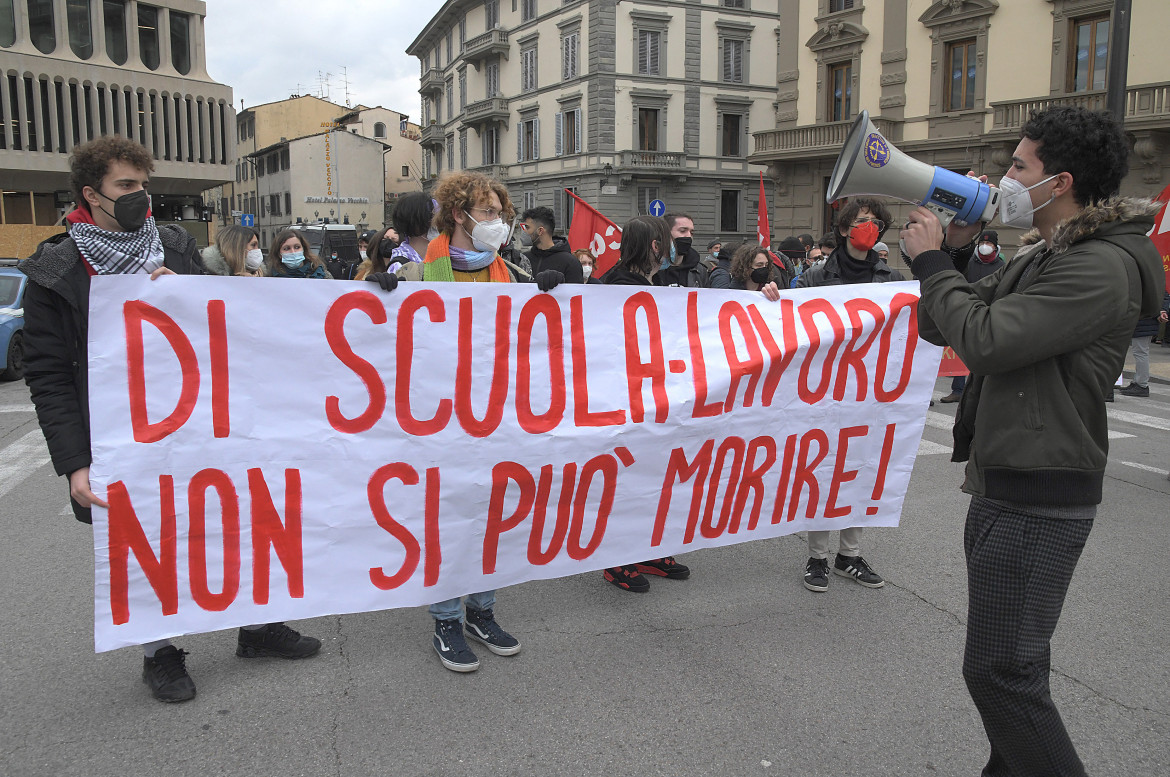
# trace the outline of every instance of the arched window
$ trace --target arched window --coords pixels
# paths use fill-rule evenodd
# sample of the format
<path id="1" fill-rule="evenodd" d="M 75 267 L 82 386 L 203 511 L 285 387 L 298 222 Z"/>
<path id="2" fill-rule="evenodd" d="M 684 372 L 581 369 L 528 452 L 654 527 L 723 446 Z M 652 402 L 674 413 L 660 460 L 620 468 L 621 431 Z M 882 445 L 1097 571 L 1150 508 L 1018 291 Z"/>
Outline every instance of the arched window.
<path id="1" fill-rule="evenodd" d="M 89 59 L 93 52 L 93 45 L 90 0 L 67 0 L 66 7 L 70 48 L 77 57 L 84 60 Z"/>
<path id="2" fill-rule="evenodd" d="M 103 8 L 105 33 L 106 53 L 113 62 L 120 65 L 125 63 L 128 57 L 127 48 L 126 19 L 126 9 L 124 0 L 103 0 Z"/>
<path id="3" fill-rule="evenodd" d="M 55 26 L 52 0 L 28 0 L 27 4 L 29 29 L 31 42 L 41 52 L 47 54 L 52 53 L 56 48 L 55 31 Z"/>
<path id="4" fill-rule="evenodd" d="M 190 17 L 186 14 L 178 13 L 173 10 L 170 14 L 170 25 L 172 64 L 179 73 L 185 75 L 189 73 L 191 65 L 189 25 L 190 27 Z"/>
<path id="5" fill-rule="evenodd" d="M 0 46 L 4 47 L 8 47 L 14 44 L 16 35 L 14 0 L 0 0 Z"/>
<path id="6" fill-rule="evenodd" d="M 383 122 L 378 122 L 374 124 L 374 138 L 386 138 L 386 126 Z"/>
<path id="7" fill-rule="evenodd" d="M 158 22 L 158 9 L 154 7 L 145 5 L 138 5 L 138 14 L 139 49 L 143 64 L 151 70 L 158 69 L 160 62 L 160 52 Z"/>

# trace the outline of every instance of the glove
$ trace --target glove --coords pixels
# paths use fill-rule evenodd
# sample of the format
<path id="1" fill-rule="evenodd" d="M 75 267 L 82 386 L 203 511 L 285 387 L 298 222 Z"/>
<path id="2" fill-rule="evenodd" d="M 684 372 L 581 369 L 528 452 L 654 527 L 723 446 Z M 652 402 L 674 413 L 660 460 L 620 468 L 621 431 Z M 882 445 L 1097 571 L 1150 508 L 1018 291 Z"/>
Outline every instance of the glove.
<path id="1" fill-rule="evenodd" d="M 565 276 L 561 271 L 549 269 L 537 273 L 535 277 L 536 282 L 540 291 L 549 291 L 565 281 Z"/>
<path id="2" fill-rule="evenodd" d="M 366 281 L 376 283 L 386 292 L 391 292 L 397 287 L 399 280 L 395 274 L 387 272 L 370 273 L 365 279 Z"/>

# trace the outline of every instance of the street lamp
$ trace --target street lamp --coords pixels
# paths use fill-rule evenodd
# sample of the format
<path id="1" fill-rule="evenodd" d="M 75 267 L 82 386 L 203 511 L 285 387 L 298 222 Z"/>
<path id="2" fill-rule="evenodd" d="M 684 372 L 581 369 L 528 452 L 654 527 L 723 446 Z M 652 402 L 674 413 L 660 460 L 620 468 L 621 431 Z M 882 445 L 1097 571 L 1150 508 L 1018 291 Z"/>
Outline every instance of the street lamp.
<path id="1" fill-rule="evenodd" d="M 613 167 L 610 163 L 606 163 L 603 167 L 602 174 L 600 182 L 602 187 L 607 186 L 609 178 L 613 171 Z"/>

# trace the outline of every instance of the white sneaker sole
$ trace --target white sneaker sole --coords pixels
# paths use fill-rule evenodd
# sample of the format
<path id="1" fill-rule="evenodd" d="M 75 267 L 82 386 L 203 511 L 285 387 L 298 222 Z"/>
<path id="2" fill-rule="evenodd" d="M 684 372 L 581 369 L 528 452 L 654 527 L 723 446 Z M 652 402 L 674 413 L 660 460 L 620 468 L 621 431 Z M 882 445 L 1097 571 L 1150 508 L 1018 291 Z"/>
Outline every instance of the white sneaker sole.
<path id="1" fill-rule="evenodd" d="M 877 583 L 872 583 L 866 582 L 853 575 L 852 573 L 846 570 L 837 569 L 834 565 L 833 572 L 837 575 L 851 579 L 857 583 L 868 588 L 875 588 L 873 589 L 884 587 L 885 581 L 883 580 Z"/>
<path id="2" fill-rule="evenodd" d="M 465 636 L 485 646 L 489 651 L 496 655 L 503 656 L 509 656 L 514 655 L 520 652 L 522 647 L 520 643 L 512 647 L 501 647 L 493 644 L 481 637 L 472 629 L 468 628 L 465 632 Z"/>
<path id="3" fill-rule="evenodd" d="M 476 671 L 480 665 L 478 660 L 472 664 L 463 664 L 454 662 L 446 658 L 436 649 L 435 651 L 445 668 L 460 673 L 468 673 Z"/>
<path id="4" fill-rule="evenodd" d="M 816 592 L 826 592 L 828 588 L 827 580 L 823 586 L 818 586 L 811 584 L 806 580 L 802 581 L 805 588 L 811 591 Z"/>

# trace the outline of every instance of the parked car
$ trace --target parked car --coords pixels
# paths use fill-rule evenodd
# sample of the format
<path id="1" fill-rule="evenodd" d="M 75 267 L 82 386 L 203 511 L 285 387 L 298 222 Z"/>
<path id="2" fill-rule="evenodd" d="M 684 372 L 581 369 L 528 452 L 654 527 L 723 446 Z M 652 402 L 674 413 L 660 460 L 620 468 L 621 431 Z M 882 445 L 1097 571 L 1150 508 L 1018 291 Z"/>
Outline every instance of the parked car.
<path id="1" fill-rule="evenodd" d="M 0 259 L 0 380 L 15 380 L 23 377 L 24 362 L 23 355 L 23 295 L 27 285 L 27 278 L 15 267 L 17 260 Z"/>

